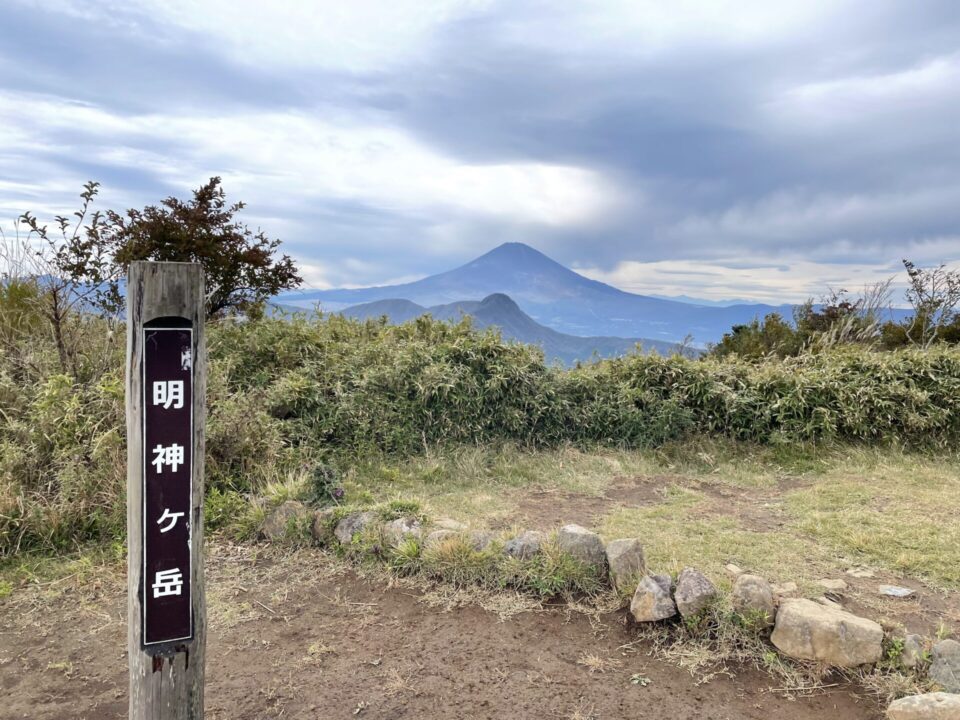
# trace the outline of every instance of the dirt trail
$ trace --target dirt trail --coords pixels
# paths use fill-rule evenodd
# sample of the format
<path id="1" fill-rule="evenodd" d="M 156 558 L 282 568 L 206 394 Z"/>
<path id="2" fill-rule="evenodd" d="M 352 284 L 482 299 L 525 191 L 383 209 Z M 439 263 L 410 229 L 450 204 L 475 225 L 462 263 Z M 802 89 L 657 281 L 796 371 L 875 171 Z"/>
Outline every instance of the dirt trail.
<path id="1" fill-rule="evenodd" d="M 575 720 L 660 717 L 723 720 L 877 719 L 881 716 L 874 702 L 845 690 L 791 700 L 769 690 L 771 678 L 745 669 L 734 680 L 721 675 L 701 686 L 684 670 L 648 657 L 644 651 L 625 655 L 621 647 L 635 639 L 618 614 L 603 617 L 599 624 L 581 614 L 554 609 L 522 613 L 501 621 L 496 614 L 471 606 L 446 611 L 427 605 L 417 590 L 382 585 L 333 568 L 323 569 L 324 557 L 307 550 L 285 560 L 243 548 L 212 548 L 209 566 L 211 628 L 207 672 L 207 717 L 217 719 L 307 718 L 452 719 L 570 718 Z M 0 603 L 0 719 L 125 718 L 126 709 L 125 629 L 122 578 L 82 581 L 75 587 L 43 588 L 44 599 L 29 588 Z M 599 659 L 593 672 L 584 664 L 591 655 Z M 633 674 L 650 680 L 632 685 Z"/>

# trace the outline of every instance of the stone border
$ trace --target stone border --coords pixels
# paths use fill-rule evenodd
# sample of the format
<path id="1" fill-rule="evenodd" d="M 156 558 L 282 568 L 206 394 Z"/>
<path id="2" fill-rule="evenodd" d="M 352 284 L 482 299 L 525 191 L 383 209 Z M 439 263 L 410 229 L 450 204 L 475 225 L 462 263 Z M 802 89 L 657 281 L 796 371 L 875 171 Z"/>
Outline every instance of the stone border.
<path id="1" fill-rule="evenodd" d="M 935 643 L 914 634 L 898 639 L 886 635 L 880 623 L 852 614 L 826 598 L 816 600 L 786 597 L 797 589 L 795 582 L 774 587 L 764 578 L 729 564 L 726 568 L 734 579 L 729 601 L 745 626 L 754 629 L 786 657 L 846 669 L 875 665 L 883 659 L 885 647 L 895 647 L 900 668 L 909 673 L 925 667 L 930 680 L 945 691 L 897 699 L 888 710 L 890 719 L 929 718 L 960 720 L 960 642 L 944 638 Z M 315 511 L 296 501 L 285 501 L 264 519 L 260 535 L 274 541 L 309 533 L 315 542 L 349 554 L 362 538 L 374 536 L 394 553 L 417 554 L 439 547 L 449 540 L 462 539 L 476 552 L 496 552 L 522 563 L 534 560 L 544 552 L 549 536 L 538 530 L 521 530 L 497 543 L 494 533 L 470 528 L 454 520 L 444 519 L 428 524 L 424 518 L 406 514 L 385 521 L 377 510 L 333 507 Z M 719 599 L 719 591 L 712 581 L 697 569 L 685 567 L 675 579 L 665 574 L 652 574 L 648 569 L 642 543 L 638 538 L 615 539 L 605 544 L 599 535 L 579 525 L 571 524 L 559 528 L 554 541 L 560 552 L 594 573 L 613 589 L 630 598 L 629 612 L 636 623 L 657 623 L 677 618 L 695 625 Z M 830 580 L 821 583 L 830 590 Z"/>

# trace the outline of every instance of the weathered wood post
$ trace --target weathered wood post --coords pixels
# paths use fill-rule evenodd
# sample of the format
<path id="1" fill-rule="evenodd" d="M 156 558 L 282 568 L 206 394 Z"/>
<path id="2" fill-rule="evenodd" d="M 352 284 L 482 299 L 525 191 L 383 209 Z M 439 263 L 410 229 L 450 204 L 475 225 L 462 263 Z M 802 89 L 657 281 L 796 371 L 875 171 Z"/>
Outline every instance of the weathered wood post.
<path id="1" fill-rule="evenodd" d="M 204 331 L 205 305 L 203 272 L 197 263 L 137 262 L 130 265 L 127 288 L 127 336 L 126 403 L 128 448 L 127 465 L 129 719 L 134 720 L 202 720 L 204 707 L 205 619 L 203 548 L 204 441 L 206 377 Z"/>

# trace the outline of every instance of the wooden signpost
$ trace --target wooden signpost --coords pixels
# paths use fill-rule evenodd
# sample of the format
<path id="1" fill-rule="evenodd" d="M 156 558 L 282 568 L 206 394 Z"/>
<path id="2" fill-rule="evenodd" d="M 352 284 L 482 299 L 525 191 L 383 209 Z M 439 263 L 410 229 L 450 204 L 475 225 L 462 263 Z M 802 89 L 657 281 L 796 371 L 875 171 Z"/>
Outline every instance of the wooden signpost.
<path id="1" fill-rule="evenodd" d="M 203 573 L 203 481 L 205 402 L 204 286 L 202 268 L 195 263 L 139 262 L 130 265 L 127 288 L 127 340 L 126 401 L 128 452 L 127 498 L 129 719 L 133 720 L 202 720 L 204 704 L 205 608 Z"/>

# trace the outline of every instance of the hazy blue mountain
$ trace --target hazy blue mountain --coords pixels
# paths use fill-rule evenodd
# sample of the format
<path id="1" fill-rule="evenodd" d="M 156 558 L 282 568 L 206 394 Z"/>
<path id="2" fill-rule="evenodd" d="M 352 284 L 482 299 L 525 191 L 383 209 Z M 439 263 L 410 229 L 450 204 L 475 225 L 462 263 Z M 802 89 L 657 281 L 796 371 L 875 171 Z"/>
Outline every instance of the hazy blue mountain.
<path id="1" fill-rule="evenodd" d="M 740 298 L 721 300 L 711 300 L 683 295 L 675 295 L 671 296 L 658 294 L 650 294 L 649 297 L 659 299 L 680 302 L 694 305 L 712 307 L 727 307 L 737 305 L 747 305 L 751 304 L 749 300 Z"/>
<path id="2" fill-rule="evenodd" d="M 614 357 L 633 351 L 639 342 L 645 352 L 655 350 L 661 354 L 669 354 L 677 350 L 675 343 L 636 338 L 604 337 L 586 337 L 564 334 L 539 324 L 521 310 L 517 304 L 505 294 L 497 293 L 478 301 L 461 301 L 429 307 L 424 307 L 407 300 L 388 299 L 375 301 L 345 308 L 339 311 L 343 315 L 360 319 L 368 319 L 386 316 L 392 323 L 402 323 L 427 313 L 440 320 L 458 321 L 467 315 L 471 316 L 475 326 L 481 328 L 493 326 L 499 328 L 504 338 L 541 346 L 548 360 L 556 359 L 569 366 L 579 359 L 585 361 L 596 355 L 600 357 Z"/>
<path id="3" fill-rule="evenodd" d="M 739 304 L 730 306 L 705 306 L 629 293 L 580 275 L 525 244 L 507 243 L 458 268 L 413 282 L 390 286 L 291 293 L 281 295 L 277 300 L 281 304 L 309 307 L 319 300 L 325 310 L 336 311 L 349 306 L 381 300 L 402 299 L 427 307 L 474 299 L 478 300 L 499 292 L 508 295 L 536 322 L 563 333 L 581 336 L 643 337 L 676 343 L 690 334 L 697 345 L 718 341 L 734 324 L 742 324 L 771 312 L 779 312 L 787 318 L 791 317 L 792 305 Z"/>

